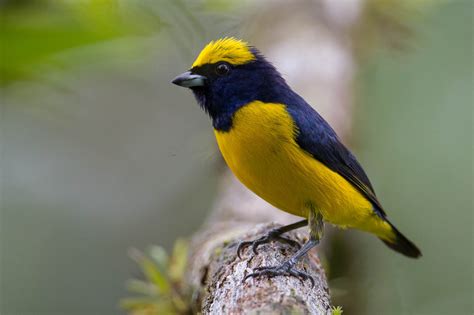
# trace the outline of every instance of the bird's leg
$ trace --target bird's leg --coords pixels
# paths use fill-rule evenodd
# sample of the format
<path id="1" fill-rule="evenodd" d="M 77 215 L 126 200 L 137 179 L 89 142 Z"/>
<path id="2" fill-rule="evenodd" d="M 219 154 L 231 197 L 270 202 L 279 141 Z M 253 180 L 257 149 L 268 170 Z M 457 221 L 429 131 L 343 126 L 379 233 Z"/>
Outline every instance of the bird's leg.
<path id="1" fill-rule="evenodd" d="M 254 254 L 257 254 L 257 248 L 261 245 L 273 241 L 277 241 L 285 243 L 291 245 L 289 246 L 301 247 L 299 243 L 295 241 L 281 236 L 281 234 L 306 226 L 308 224 L 308 220 L 304 220 L 291 224 L 273 229 L 268 232 L 263 236 L 255 240 L 251 241 L 243 241 L 238 244 L 237 254 L 240 259 L 242 250 L 248 246 L 252 246 L 252 250 Z"/>
<path id="2" fill-rule="evenodd" d="M 312 276 L 305 272 L 297 270 L 295 267 L 296 263 L 304 256 L 306 255 L 309 250 L 318 245 L 323 234 L 324 225 L 321 214 L 317 213 L 310 214 L 310 239 L 289 259 L 278 266 L 268 267 L 261 267 L 255 268 L 253 273 L 247 275 L 243 281 L 251 277 L 255 278 L 263 276 L 266 276 L 270 278 L 277 276 L 285 276 L 285 275 L 297 277 L 302 281 L 309 280 L 314 287 L 314 280 Z"/>

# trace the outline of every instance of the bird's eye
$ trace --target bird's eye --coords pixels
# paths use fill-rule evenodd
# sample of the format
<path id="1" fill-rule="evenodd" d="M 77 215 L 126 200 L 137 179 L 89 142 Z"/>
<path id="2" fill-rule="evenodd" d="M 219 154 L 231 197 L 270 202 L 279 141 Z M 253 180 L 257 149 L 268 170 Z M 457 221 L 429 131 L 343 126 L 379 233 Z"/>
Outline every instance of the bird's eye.
<path id="1" fill-rule="evenodd" d="M 221 63 L 217 65 L 215 69 L 216 74 L 220 75 L 218 76 L 223 76 L 228 74 L 230 71 L 230 66 L 228 64 L 224 63 Z"/>

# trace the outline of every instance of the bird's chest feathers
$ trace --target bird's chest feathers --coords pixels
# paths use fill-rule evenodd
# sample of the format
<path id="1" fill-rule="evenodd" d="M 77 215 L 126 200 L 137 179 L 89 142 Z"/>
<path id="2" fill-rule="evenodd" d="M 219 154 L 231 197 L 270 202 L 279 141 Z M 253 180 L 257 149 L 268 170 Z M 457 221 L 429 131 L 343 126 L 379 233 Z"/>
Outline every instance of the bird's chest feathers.
<path id="1" fill-rule="evenodd" d="M 302 169 L 294 164 L 301 163 L 301 153 L 295 140 L 296 130 L 294 122 L 282 104 L 264 103 L 257 101 L 241 107 L 234 115 L 231 129 L 225 132 L 214 130 L 219 147 L 225 160 L 236 176 L 248 187 L 256 193 L 281 208 L 288 208 L 289 205 L 279 204 L 277 195 L 284 194 L 295 175 L 289 173 Z"/>
<path id="2" fill-rule="evenodd" d="M 234 115 L 231 130 L 224 132 L 215 130 L 215 133 L 219 147 L 226 161 L 234 172 L 239 172 L 239 168 L 256 168 L 254 171 L 262 170 L 276 162 L 282 158 L 287 156 L 287 150 L 293 146 L 296 146 L 295 138 L 295 127 L 293 121 L 282 104 L 273 104 L 258 102 L 252 102 L 239 109 Z"/>

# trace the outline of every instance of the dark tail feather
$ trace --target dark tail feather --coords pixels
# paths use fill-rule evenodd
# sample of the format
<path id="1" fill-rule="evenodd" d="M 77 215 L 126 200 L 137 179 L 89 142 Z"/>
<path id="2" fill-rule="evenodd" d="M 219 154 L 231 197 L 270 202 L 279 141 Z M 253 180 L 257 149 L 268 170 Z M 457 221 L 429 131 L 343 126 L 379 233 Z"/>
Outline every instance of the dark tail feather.
<path id="1" fill-rule="evenodd" d="M 409 240 L 391 224 L 390 224 L 395 235 L 395 239 L 392 241 L 381 239 L 387 246 L 396 251 L 408 257 L 414 258 L 418 258 L 422 256 L 421 251 Z"/>

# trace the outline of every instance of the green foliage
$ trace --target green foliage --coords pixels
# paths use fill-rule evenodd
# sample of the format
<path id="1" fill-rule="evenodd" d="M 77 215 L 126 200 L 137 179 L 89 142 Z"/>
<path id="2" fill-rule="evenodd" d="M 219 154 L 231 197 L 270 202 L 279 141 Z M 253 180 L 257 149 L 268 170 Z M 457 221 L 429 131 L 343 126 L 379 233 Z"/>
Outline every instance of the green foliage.
<path id="1" fill-rule="evenodd" d="M 159 30 L 163 24 L 157 16 L 152 16 L 143 8 L 139 7 L 131 1 L 103 0 L 70 1 L 62 0 L 54 1 L 50 0 L 39 0 L 35 1 L 24 1 L 19 4 L 6 6 L 1 9 L 0 16 L 2 26 L 0 30 L 0 41 L 2 45 L 0 67 L 0 86 L 18 80 L 32 77 L 35 68 L 42 63 L 51 62 L 51 58 L 70 49 L 87 46 L 132 35 L 142 35 Z"/>
<path id="2" fill-rule="evenodd" d="M 135 249 L 131 250 L 130 255 L 138 264 L 144 276 L 145 280 L 134 279 L 130 280 L 127 285 L 128 290 L 133 293 L 138 294 L 138 296 L 123 299 L 120 303 L 121 308 L 125 309 L 131 315 L 184 314 L 190 313 L 190 308 L 189 299 L 183 281 L 187 260 L 188 246 L 186 241 L 177 239 L 170 257 L 163 248 L 158 246 L 154 246 L 149 249 L 147 255 Z"/>
<path id="3" fill-rule="evenodd" d="M 331 310 L 332 314 L 333 315 L 341 315 L 343 314 L 343 310 L 341 306 L 333 306 Z"/>
<path id="4" fill-rule="evenodd" d="M 141 1 L 129 0 L 83 0 L 79 1 L 65 0 L 4 0 L 0 6 L 0 40 L 1 44 L 0 57 L 0 87 L 22 80 L 37 79 L 36 74 L 43 71 L 43 64 L 63 68 L 85 62 L 76 55 L 66 61 L 58 57 L 73 50 L 97 48 L 102 44 L 123 39 L 135 39 L 149 37 L 166 28 L 172 33 L 175 44 L 185 50 L 191 46 L 193 39 L 203 38 L 207 32 L 203 25 L 199 14 L 203 12 L 214 12 L 216 17 L 236 6 L 236 1 L 217 0 L 189 1 L 183 0 L 145 0 Z M 127 43 L 125 51 L 134 53 L 143 57 L 147 50 L 133 51 L 134 43 Z M 114 59 L 124 51 L 113 48 L 112 51 Z"/>

